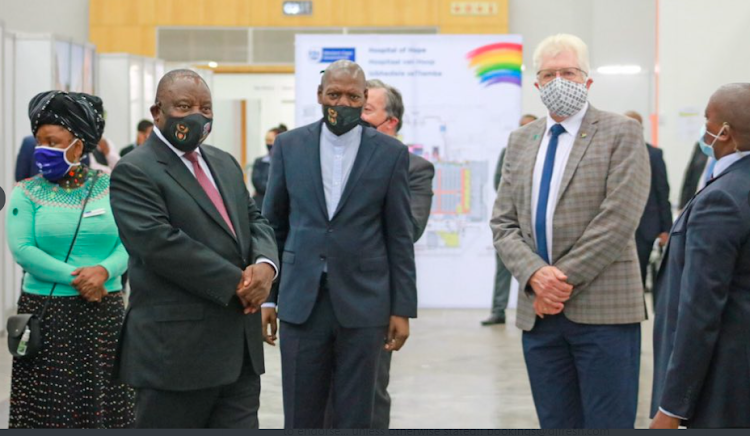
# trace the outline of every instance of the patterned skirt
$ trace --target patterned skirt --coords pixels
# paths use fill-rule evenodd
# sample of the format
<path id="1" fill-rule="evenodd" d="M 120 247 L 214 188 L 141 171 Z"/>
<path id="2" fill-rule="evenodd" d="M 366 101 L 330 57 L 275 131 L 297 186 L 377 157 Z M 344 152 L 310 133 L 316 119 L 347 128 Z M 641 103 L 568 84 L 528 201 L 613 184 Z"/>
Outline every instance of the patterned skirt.
<path id="1" fill-rule="evenodd" d="M 128 428 L 134 425 L 134 393 L 132 389 L 112 379 L 112 375 L 118 339 L 124 316 L 123 297 L 119 292 L 109 294 L 99 303 L 90 303 L 79 297 L 56 297 L 52 299 L 42 322 L 43 346 L 39 354 L 31 359 L 14 359 L 11 386 L 9 428 Z M 18 313 L 39 313 L 47 296 L 23 293 L 19 301 Z"/>

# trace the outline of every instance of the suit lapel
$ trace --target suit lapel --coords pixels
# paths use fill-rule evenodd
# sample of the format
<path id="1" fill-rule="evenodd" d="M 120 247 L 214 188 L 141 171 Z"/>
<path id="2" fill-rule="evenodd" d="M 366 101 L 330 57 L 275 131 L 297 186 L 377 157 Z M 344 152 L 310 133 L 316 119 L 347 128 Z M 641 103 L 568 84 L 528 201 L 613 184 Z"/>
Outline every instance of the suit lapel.
<path id="1" fill-rule="evenodd" d="M 328 219 L 328 215 L 323 184 L 320 153 L 320 142 L 322 125 L 322 121 L 309 126 L 309 131 L 313 138 L 312 144 L 303 146 L 304 160 L 309 171 L 309 175 L 308 180 L 312 181 L 312 187 L 318 200 L 318 204 L 324 216 Z"/>
<path id="2" fill-rule="evenodd" d="M 721 178 L 732 172 L 740 169 L 744 166 L 745 167 L 750 166 L 750 156 L 746 156 L 733 164 L 719 175 L 708 182 L 705 187 L 696 193 L 687 203 L 680 214 L 674 222 L 673 229 L 684 220 L 689 213 L 697 197 L 709 186 Z M 670 237 L 662 257 L 662 267 L 667 260 L 672 242 L 672 238 Z M 663 268 L 660 266 L 657 276 L 657 280 L 661 277 Z"/>
<path id="3" fill-rule="evenodd" d="M 188 169 L 182 159 L 178 156 L 157 138 L 154 144 L 154 148 L 157 153 L 157 160 L 166 166 L 166 171 L 196 202 L 214 221 L 230 235 L 234 238 L 234 236 L 229 228 L 208 196 L 198 182 L 196 178 Z"/>
<path id="4" fill-rule="evenodd" d="M 214 148 L 206 147 L 201 147 L 201 151 L 204 159 L 208 165 L 223 201 L 226 209 L 235 231 L 237 235 L 233 235 L 228 226 L 224 226 L 235 239 L 239 242 L 244 240 L 244 227 L 241 222 L 238 208 L 239 204 L 236 200 L 238 197 L 233 185 L 229 179 L 229 175 L 233 173 L 234 169 L 230 167 L 225 159 L 221 159 Z"/>
<path id="5" fill-rule="evenodd" d="M 372 139 L 375 131 L 363 127 L 360 146 L 349 177 L 336 210 L 333 216 L 335 218 L 352 193 L 362 175 L 365 171 L 376 148 Z"/>
<path id="6" fill-rule="evenodd" d="M 576 171 L 592 140 L 597 129 L 598 117 L 598 110 L 590 106 L 583 120 L 580 128 L 574 142 L 563 176 L 557 198 L 557 203 L 561 199 L 570 183 Z"/>
<path id="7" fill-rule="evenodd" d="M 525 164 L 525 172 L 527 176 L 525 179 L 524 187 L 523 191 L 525 200 L 528 201 L 528 208 L 526 208 L 529 212 L 528 216 L 529 222 L 529 228 L 533 228 L 533 223 L 531 222 L 533 214 L 532 208 L 533 206 L 532 198 L 534 173 L 536 162 L 540 147 L 545 135 L 547 134 L 546 124 L 546 120 L 542 120 L 537 127 L 531 134 L 531 145 L 527 148 L 527 152 Z"/>

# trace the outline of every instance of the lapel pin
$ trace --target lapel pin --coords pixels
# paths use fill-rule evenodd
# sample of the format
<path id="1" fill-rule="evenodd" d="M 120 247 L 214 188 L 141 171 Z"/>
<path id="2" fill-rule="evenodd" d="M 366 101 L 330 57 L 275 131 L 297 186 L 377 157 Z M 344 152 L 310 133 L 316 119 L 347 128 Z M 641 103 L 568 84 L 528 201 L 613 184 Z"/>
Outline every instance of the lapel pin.
<path id="1" fill-rule="evenodd" d="M 537 134 L 535 135 L 534 135 L 533 139 L 535 140 L 539 139 L 539 135 Z"/>
<path id="2" fill-rule="evenodd" d="M 581 133 L 581 138 L 585 138 L 587 137 L 587 133 Z"/>

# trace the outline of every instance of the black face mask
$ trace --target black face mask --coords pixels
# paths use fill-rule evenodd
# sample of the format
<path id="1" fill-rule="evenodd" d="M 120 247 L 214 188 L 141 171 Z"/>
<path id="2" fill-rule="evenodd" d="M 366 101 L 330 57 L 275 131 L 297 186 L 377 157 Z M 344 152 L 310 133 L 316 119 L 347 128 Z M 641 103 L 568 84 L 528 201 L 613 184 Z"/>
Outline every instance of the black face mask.
<path id="1" fill-rule="evenodd" d="M 274 144 L 266 144 L 267 149 L 270 155 L 273 145 Z"/>
<path id="2" fill-rule="evenodd" d="M 323 105 L 323 115 L 324 121 L 330 131 L 336 135 L 340 136 L 350 131 L 362 122 L 361 118 L 363 107 L 337 106 L 333 106 Z"/>
<path id="3" fill-rule="evenodd" d="M 204 141 L 211 131 L 213 120 L 200 113 L 196 113 L 185 117 L 167 117 L 162 133 L 169 143 L 179 150 L 188 153 L 193 151 Z"/>

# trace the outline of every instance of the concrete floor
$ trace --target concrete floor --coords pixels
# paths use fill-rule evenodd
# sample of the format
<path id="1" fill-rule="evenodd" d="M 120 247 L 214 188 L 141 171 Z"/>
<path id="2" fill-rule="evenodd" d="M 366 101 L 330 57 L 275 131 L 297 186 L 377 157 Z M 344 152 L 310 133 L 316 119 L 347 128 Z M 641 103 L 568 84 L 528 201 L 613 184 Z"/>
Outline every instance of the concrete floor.
<path id="1" fill-rule="evenodd" d="M 482 327 L 479 322 L 488 315 L 487 310 L 421 310 L 419 319 L 411 323 L 411 337 L 404 348 L 393 357 L 390 389 L 393 400 L 392 428 L 538 428 L 539 424 L 535 413 L 521 348 L 521 332 L 513 325 L 515 313 L 508 310 L 510 324 L 505 326 Z M 266 373 L 262 379 L 260 419 L 261 428 L 283 428 L 283 422 L 279 348 L 266 346 Z M 647 428 L 653 368 L 652 355 L 652 323 L 648 321 L 643 324 L 642 360 L 637 428 Z M 4 344 L 0 348 L 0 427 L 7 428 L 11 359 Z"/>

